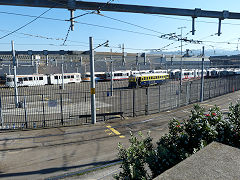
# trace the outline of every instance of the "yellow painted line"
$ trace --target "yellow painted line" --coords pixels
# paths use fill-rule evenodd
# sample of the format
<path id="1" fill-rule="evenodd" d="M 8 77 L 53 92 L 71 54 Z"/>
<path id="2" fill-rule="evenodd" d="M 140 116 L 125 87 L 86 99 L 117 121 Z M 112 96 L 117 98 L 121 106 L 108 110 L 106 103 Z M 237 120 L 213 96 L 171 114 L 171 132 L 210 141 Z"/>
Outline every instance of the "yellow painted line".
<path id="1" fill-rule="evenodd" d="M 109 129 L 105 130 L 106 133 L 108 133 L 108 135 L 112 135 L 112 133 L 113 133 L 117 135 L 121 138 L 125 138 L 125 136 L 121 135 L 122 134 L 115 129 L 108 125 L 109 126 L 105 126 Z M 109 132 L 110 132 L 110 133 L 109 134 Z"/>
<path id="2" fill-rule="evenodd" d="M 117 135 L 118 135 L 122 134 L 120 133 L 116 130 L 113 128 L 109 128 L 111 131 Z"/>

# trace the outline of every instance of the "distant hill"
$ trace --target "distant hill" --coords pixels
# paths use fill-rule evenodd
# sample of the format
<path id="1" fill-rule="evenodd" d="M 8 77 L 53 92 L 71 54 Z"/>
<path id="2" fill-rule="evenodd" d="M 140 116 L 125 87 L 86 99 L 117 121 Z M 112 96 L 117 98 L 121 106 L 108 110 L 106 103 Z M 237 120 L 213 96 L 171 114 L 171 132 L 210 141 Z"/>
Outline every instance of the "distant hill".
<path id="1" fill-rule="evenodd" d="M 215 49 L 215 53 L 213 50 L 214 49 L 208 49 L 206 50 L 205 51 L 205 56 L 216 56 L 233 55 L 237 55 L 239 54 L 240 56 L 240 51 L 236 51 L 235 49 L 235 51 L 220 49 Z M 180 51 L 165 51 L 161 52 L 148 52 L 151 54 L 169 54 L 180 55 Z M 190 55 L 194 55 L 196 56 L 201 54 L 202 53 L 201 50 L 190 50 L 189 53 Z M 183 56 L 186 52 L 187 51 L 183 51 Z"/>

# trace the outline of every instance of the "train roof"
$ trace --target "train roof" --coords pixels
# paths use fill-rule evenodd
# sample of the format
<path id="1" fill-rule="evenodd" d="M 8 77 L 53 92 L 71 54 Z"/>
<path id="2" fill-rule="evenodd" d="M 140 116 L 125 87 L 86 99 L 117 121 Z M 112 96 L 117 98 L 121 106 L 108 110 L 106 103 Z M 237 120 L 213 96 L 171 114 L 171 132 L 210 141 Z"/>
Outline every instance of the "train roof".
<path id="1" fill-rule="evenodd" d="M 136 77 L 149 76 L 157 76 L 170 75 L 167 73 L 146 73 L 142 74 L 132 74 L 131 77 Z"/>
<path id="2" fill-rule="evenodd" d="M 31 75 L 16 75 L 16 77 L 29 77 L 42 76 L 46 76 L 43 74 L 33 74 Z M 13 76 L 15 75 L 6 75 L 6 77 L 11 78 L 15 77 Z"/>

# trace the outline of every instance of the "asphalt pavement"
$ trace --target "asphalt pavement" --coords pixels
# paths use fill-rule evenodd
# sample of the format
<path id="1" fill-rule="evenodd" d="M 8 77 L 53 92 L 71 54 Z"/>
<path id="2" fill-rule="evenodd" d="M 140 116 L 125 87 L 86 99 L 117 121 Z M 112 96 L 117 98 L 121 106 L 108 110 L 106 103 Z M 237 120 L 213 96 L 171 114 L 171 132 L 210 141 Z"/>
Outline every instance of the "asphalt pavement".
<path id="1" fill-rule="evenodd" d="M 149 130 L 155 142 L 164 134 L 168 131 L 168 123 L 173 117 L 180 120 L 187 119 L 193 106 L 192 104 L 187 106 L 182 107 L 152 115 L 135 117 L 136 118 L 125 118 L 124 120 L 116 119 L 98 123 L 95 125 L 87 124 L 79 126 L 65 127 L 44 129 L 23 131 L 3 132 L 0 135 L 0 178 L 5 179 L 57 179 L 61 177 L 68 179 L 113 179 L 112 174 L 119 172 L 119 165 L 109 167 L 101 168 L 102 166 L 116 162 L 118 153 L 117 146 L 120 141 L 124 146 L 128 146 L 128 139 L 130 136 L 130 131 L 134 133 L 141 131 L 146 135 Z M 219 106 L 223 111 L 227 111 L 230 102 L 236 102 L 240 96 L 240 91 L 236 91 L 232 93 L 205 101 L 201 104 L 208 109 L 215 105 Z M 90 173 L 85 174 L 87 171 L 99 167 Z M 80 176 L 76 176 L 75 172 L 79 172 Z M 75 176 L 70 177 L 70 174 Z"/>

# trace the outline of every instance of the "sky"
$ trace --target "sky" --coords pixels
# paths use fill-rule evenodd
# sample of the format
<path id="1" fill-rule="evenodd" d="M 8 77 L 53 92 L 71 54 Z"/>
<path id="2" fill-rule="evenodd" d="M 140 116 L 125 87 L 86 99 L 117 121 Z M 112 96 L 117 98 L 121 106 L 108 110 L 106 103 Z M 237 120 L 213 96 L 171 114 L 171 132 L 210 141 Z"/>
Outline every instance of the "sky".
<path id="1" fill-rule="evenodd" d="M 187 49 L 201 51 L 202 47 L 217 54 L 224 50 L 230 50 L 236 52 L 240 47 L 240 43 L 238 49 L 238 42 L 240 42 L 240 20 L 230 20 L 226 19 L 222 21 L 221 36 L 217 36 L 218 26 L 218 19 L 208 18 L 197 18 L 195 25 L 196 30 L 195 35 L 191 35 L 190 31 L 192 26 L 191 17 L 176 16 L 156 15 L 130 13 L 110 12 L 100 11 L 103 16 L 95 14 L 90 14 L 77 18 L 73 31 L 68 31 L 70 25 L 69 21 L 70 15 L 69 11 L 64 9 L 34 8 L 30 7 L 8 6 L 0 5 L 1 22 L 0 25 L 0 51 L 6 51 L 11 50 L 11 41 L 14 41 L 16 51 L 21 50 L 78 50 L 80 51 L 89 49 L 89 37 L 93 37 L 94 47 L 109 40 L 109 47 L 101 47 L 96 49 L 96 51 L 105 51 L 122 52 L 121 47 L 123 43 L 126 52 L 147 52 L 151 49 L 160 49 L 161 53 L 172 51 L 178 51 L 180 54 L 180 41 L 167 40 L 159 38 L 160 35 L 171 33 L 181 34 L 179 27 L 186 27 L 182 29 L 182 35 L 188 39 L 200 40 L 204 42 L 200 44 L 187 44 L 183 42 L 183 52 Z M 236 0 L 142 0 L 114 0 L 114 3 L 152 6 L 178 8 L 192 9 L 199 8 L 206 10 L 220 11 L 227 10 L 231 12 L 240 12 L 239 6 L 240 2 Z M 43 18 L 39 18 L 25 27 L 14 33 L 5 37 L 4 36 L 32 21 L 35 17 L 28 16 L 38 16 L 45 12 Z M 86 11 L 80 10 L 75 10 L 75 16 L 86 13 Z M 109 0 L 93 0 L 96 2 L 106 2 Z M 67 36 L 67 40 L 64 41 Z"/>

